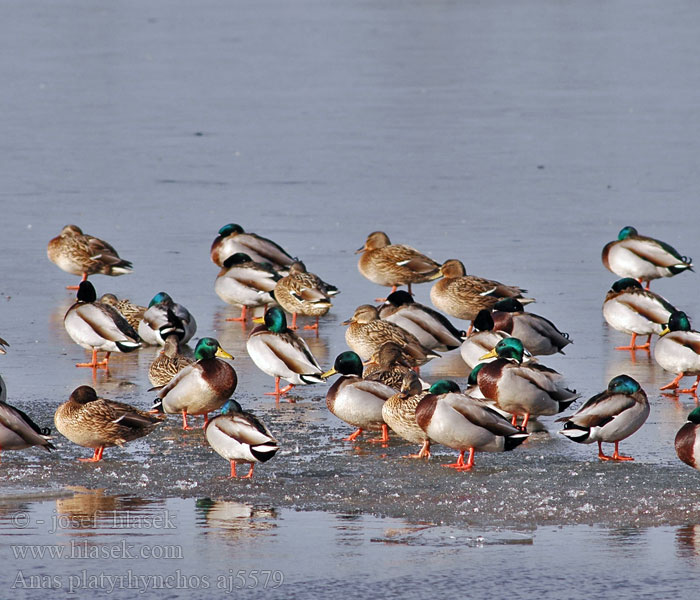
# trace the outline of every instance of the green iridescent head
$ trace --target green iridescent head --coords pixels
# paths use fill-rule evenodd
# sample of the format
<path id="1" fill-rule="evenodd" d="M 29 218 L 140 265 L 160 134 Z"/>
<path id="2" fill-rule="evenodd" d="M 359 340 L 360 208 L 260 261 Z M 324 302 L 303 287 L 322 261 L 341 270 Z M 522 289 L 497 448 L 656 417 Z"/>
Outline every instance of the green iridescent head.
<path id="1" fill-rule="evenodd" d="M 513 359 L 518 362 L 522 362 L 524 353 L 524 347 L 520 339 L 511 337 L 502 340 L 496 345 L 495 349 L 496 353 L 499 358 Z"/>
<path id="2" fill-rule="evenodd" d="M 239 224 L 230 223 L 220 228 L 218 232 L 219 236 L 228 236 L 234 233 L 244 233 L 243 229 Z"/>
<path id="3" fill-rule="evenodd" d="M 429 394 L 437 394 L 435 395 L 450 393 L 450 392 L 459 393 L 460 389 L 458 385 L 452 380 L 440 379 L 432 384 L 429 390 Z"/>
<path id="4" fill-rule="evenodd" d="M 523 312 L 524 308 L 518 299 L 514 298 L 503 298 L 494 305 L 493 309 L 504 312 Z"/>
<path id="5" fill-rule="evenodd" d="M 627 289 L 634 288 L 643 289 L 640 283 L 636 279 L 630 278 L 623 278 L 618 280 L 612 284 L 611 289 L 615 292 L 620 292 Z"/>
<path id="6" fill-rule="evenodd" d="M 686 314 L 682 311 L 675 311 L 670 315 L 668 324 L 667 326 L 670 331 L 690 331 L 691 327 L 689 319 Z"/>
<path id="7" fill-rule="evenodd" d="M 700 407 L 696 407 L 693 411 L 690 412 L 687 418 L 687 420 L 695 424 L 700 424 Z"/>
<path id="8" fill-rule="evenodd" d="M 283 333 L 287 331 L 287 322 L 285 313 L 279 306 L 271 306 L 264 315 L 264 322 L 269 331 L 276 333 Z"/>
<path id="9" fill-rule="evenodd" d="M 467 383 L 471 386 L 478 384 L 478 373 L 483 367 L 486 363 L 479 363 L 473 368 L 468 377 Z"/>
<path id="10" fill-rule="evenodd" d="M 635 227 L 630 226 L 626 226 L 621 229 L 618 235 L 618 240 L 621 241 L 626 239 L 632 236 L 637 236 L 638 232 Z"/>
<path id="11" fill-rule="evenodd" d="M 206 337 L 200 339 L 196 346 L 194 353 L 194 356 L 196 360 L 210 359 L 215 357 L 228 358 L 234 358 L 221 348 L 218 340 L 210 337 Z"/>
<path id="12" fill-rule="evenodd" d="M 165 292 L 159 292 L 153 297 L 148 306 L 149 308 L 156 305 L 172 306 L 173 302 L 172 298 Z"/>
<path id="13" fill-rule="evenodd" d="M 334 371 L 343 375 L 353 375 L 362 376 L 363 370 L 363 366 L 361 358 L 353 351 L 344 351 L 336 357 L 333 368 Z"/>
<path id="14" fill-rule="evenodd" d="M 623 374 L 613 378 L 610 381 L 607 388 L 609 392 L 627 394 L 633 394 L 639 391 L 641 387 L 637 381 L 631 377 Z"/>

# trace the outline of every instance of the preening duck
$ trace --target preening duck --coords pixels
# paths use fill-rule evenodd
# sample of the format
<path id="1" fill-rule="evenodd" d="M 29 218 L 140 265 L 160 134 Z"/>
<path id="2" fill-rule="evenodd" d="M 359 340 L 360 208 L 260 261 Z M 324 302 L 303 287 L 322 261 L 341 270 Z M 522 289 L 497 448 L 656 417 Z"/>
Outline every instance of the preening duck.
<path id="1" fill-rule="evenodd" d="M 223 266 L 226 259 L 236 253 L 244 253 L 257 262 L 268 262 L 275 271 L 285 271 L 296 259 L 287 252 L 279 245 L 271 240 L 253 233 L 245 232 L 243 228 L 237 224 L 230 223 L 221 228 L 210 249 L 210 255 L 213 262 L 219 266 Z"/>

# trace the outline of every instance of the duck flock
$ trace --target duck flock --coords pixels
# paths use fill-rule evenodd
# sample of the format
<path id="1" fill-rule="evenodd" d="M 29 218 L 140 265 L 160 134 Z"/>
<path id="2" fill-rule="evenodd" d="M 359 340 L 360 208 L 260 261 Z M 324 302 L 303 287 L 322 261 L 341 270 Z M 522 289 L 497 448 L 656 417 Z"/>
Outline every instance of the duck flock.
<path id="1" fill-rule="evenodd" d="M 453 258 L 440 264 L 408 245 L 392 244 L 385 232 L 371 232 L 359 252 L 358 271 L 372 283 L 392 288 L 388 296 L 357 307 L 345 324 L 347 349 L 336 357 L 332 368 L 324 371 L 303 338 L 297 334 L 297 316 L 315 319 L 303 328 L 317 331 L 340 289 L 307 270 L 304 263 L 267 238 L 246 231 L 237 223 L 221 227 L 211 246 L 210 259 L 220 268 L 213 290 L 222 301 L 241 309 L 240 316 L 227 320 L 257 323 L 247 338 L 246 351 L 256 367 L 274 379 L 274 389 L 266 393 L 280 402 L 294 387 L 334 380 L 325 397 L 329 411 L 355 429 L 345 440 L 385 443 L 392 434 L 420 446 L 410 458 L 429 459 L 432 444 L 441 444 L 460 452 L 455 462 L 444 466 L 459 470 L 473 469 L 475 452 L 502 452 L 514 449 L 529 438 L 532 419 L 572 412 L 555 420 L 563 424 L 559 433 L 576 443 L 597 443 L 599 460 L 626 461 L 634 459 L 619 452 L 619 443 L 642 427 L 651 411 L 647 396 L 637 381 L 624 373 L 611 379 L 606 389 L 589 399 L 573 413 L 571 407 L 581 396 L 567 386 L 563 375 L 534 358 L 559 353 L 573 341 L 549 320 L 523 308 L 533 301 L 522 288 L 467 274 L 463 263 Z M 88 276 L 96 274 L 115 276 L 130 273 L 133 267 L 109 244 L 69 224 L 48 244 L 47 257 L 64 271 L 81 277 L 75 302 L 64 315 L 64 326 L 72 341 L 91 352 L 91 360 L 75 366 L 107 370 L 111 354 L 131 352 L 145 345 L 163 346 L 147 372 L 158 398 L 149 411 L 101 397 L 92 386 L 79 386 L 55 412 L 55 427 L 70 441 L 95 451 L 86 461 L 101 461 L 105 447 L 119 446 L 155 431 L 171 413 L 181 416 L 183 430 L 192 430 L 187 416 L 204 416 L 203 434 L 210 446 L 229 463 L 232 478 L 239 463 L 251 465 L 244 478 L 253 477 L 254 465 L 272 459 L 280 445 L 264 423 L 232 398 L 237 388 L 237 373 L 228 361 L 234 358 L 212 337 L 199 338 L 192 359 L 182 349 L 198 330 L 194 315 L 164 292 L 157 293 L 146 307 L 108 293 L 99 298 Z M 602 250 L 602 264 L 619 277 L 603 300 L 603 317 L 612 328 L 632 336 L 629 345 L 617 349 L 651 352 L 651 336 L 657 336 L 652 356 L 661 367 L 677 376 L 660 390 L 696 396 L 700 375 L 700 333 L 692 330 L 688 316 L 650 288 L 650 281 L 692 270 L 692 261 L 664 242 L 640 235 L 633 227 L 626 227 Z M 38 446 L 54 450 L 50 429 L 38 427 L 27 414 L 7 403 L 5 384 L 0 378 L 0 452 Z M 424 381 L 419 367 L 446 352 L 457 350 L 471 371 L 464 390 L 453 380 Z M 692 411 L 674 439 L 679 459 L 698 469 L 700 406 Z M 431 307 L 413 301 L 412 285 L 431 282 Z M 684 376 L 696 376 L 692 387 L 680 388 Z M 613 454 L 605 454 L 602 443 L 614 443 Z M 363 432 L 377 432 L 377 438 L 363 439 Z M 463 320 L 466 332 L 449 320 Z M 0 338 L 0 354 L 10 345 Z M 637 336 L 648 338 L 640 345 Z"/>

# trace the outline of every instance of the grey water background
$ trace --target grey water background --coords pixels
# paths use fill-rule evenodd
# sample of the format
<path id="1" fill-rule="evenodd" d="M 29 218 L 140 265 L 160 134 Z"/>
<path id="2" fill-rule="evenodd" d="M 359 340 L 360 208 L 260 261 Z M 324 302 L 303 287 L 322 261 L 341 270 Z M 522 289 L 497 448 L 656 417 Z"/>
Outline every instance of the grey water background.
<path id="1" fill-rule="evenodd" d="M 698 579 L 697 534 L 700 474 L 676 460 L 672 439 L 695 403 L 688 395 L 675 400 L 660 395 L 657 388 L 671 379 L 645 354 L 613 351 L 628 338 L 606 327 L 599 307 L 614 277 L 600 263 L 600 248 L 628 223 L 698 259 L 700 40 L 696 32 L 700 9 L 694 2 L 221 2 L 4 2 L 0 24 L 1 207 L 0 333 L 12 346 L 0 362 L 10 401 L 48 427 L 55 409 L 77 385 L 92 384 L 104 396 L 147 407 L 153 402 L 146 373 L 156 349 L 115 357 L 109 375 L 73 367 L 86 354 L 67 337 L 61 321 L 74 296 L 62 288 L 73 280 L 45 258 L 46 243 L 68 222 L 108 241 L 134 265 L 134 274 L 118 278 L 93 277 L 98 293 L 110 291 L 144 304 L 158 291 L 167 291 L 196 315 L 199 335 L 214 335 L 234 356 L 240 384 L 234 397 L 265 420 L 284 446 L 249 482 L 227 480 L 227 464 L 209 449 L 199 432 L 183 433 L 173 418 L 161 430 L 122 449 L 107 449 L 103 464 L 78 464 L 89 452 L 57 436 L 58 451 L 50 455 L 33 450 L 2 454 L 0 492 L 4 498 L 1 585 L 9 590 L 19 572 L 59 576 L 63 585 L 79 570 L 209 574 L 277 568 L 287 576 L 279 590 L 254 586 L 236 594 L 320 597 L 348 586 L 417 598 L 427 591 L 456 592 L 468 581 L 473 598 L 524 592 L 553 598 L 585 587 L 592 596 L 648 597 L 695 591 Z M 541 419 L 547 431 L 510 454 L 478 455 L 474 471 L 460 474 L 438 466 L 455 455 L 441 448 L 428 465 L 400 459 L 411 447 L 395 440 L 386 448 L 340 442 L 350 429 L 326 411 L 323 385 L 295 390 L 296 404 L 276 403 L 263 395 L 273 384 L 245 355 L 246 330 L 224 318 L 238 315 L 212 292 L 217 269 L 207 255 L 218 228 L 230 221 L 275 240 L 342 291 L 316 339 L 304 333 L 324 368 L 346 347 L 340 325 L 360 305 L 385 292 L 359 276 L 353 252 L 373 229 L 385 230 L 394 242 L 412 244 L 439 261 L 460 257 L 468 271 L 526 287 L 538 301 L 529 309 L 553 320 L 574 339 L 566 354 L 541 361 L 563 372 L 584 399 L 603 389 L 612 376 L 625 372 L 640 380 L 653 408 L 647 424 L 620 447 L 637 461 L 618 465 L 600 464 L 593 447 L 576 445 L 557 435 L 553 419 Z M 89 542 L 108 549 L 124 538 L 138 544 L 182 544 L 183 560 L 16 559 L 10 545 L 65 544 L 74 531 L 51 532 L 45 524 L 56 514 L 88 515 Z M 692 317 L 698 314 L 698 275 L 691 273 L 651 284 Z M 120 529 L 107 520 L 110 514 L 137 515 L 174 513 L 176 530 Z M 467 369 L 454 351 L 422 370 L 428 380 L 450 375 L 463 384 Z M 224 517 L 208 522 L 205 497 L 221 505 Z M 76 495 L 78 508 L 58 504 L 76 486 L 94 491 Z M 45 596 L 45 589 L 14 588 L 19 598 Z M 159 597 L 187 597 L 185 589 L 151 591 Z M 416 287 L 418 300 L 428 303 L 428 284 Z M 94 495 L 107 497 L 106 504 L 85 502 Z M 503 565 L 522 565 L 504 577 Z M 18 528 L 18 513 L 31 525 Z"/>

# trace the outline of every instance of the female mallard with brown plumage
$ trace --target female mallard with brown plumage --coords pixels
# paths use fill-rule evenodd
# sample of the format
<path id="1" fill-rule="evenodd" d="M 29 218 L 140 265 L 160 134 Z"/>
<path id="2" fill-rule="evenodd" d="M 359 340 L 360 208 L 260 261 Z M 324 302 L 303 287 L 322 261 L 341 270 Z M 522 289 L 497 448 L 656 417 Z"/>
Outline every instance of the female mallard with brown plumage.
<path id="1" fill-rule="evenodd" d="M 692 270 L 692 259 L 680 255 L 673 247 L 666 243 L 649 237 L 639 235 L 635 227 L 627 226 L 619 231 L 618 239 L 606 244 L 602 252 L 602 261 L 605 267 L 620 277 L 629 277 L 634 278 L 641 282 L 646 281 L 648 290 L 651 280 L 663 277 L 670 277 L 687 270 Z"/>
<path id="2" fill-rule="evenodd" d="M 619 454 L 619 442 L 632 435 L 642 426 L 649 416 L 650 408 L 646 394 L 637 381 L 626 375 L 620 375 L 610 380 L 606 390 L 592 397 L 573 415 L 557 419 L 556 422 L 564 422 L 564 427 L 559 433 L 576 442 L 588 444 L 598 442 L 598 456 L 600 460 L 628 461 L 634 458 Z M 614 443 L 614 452 L 612 456 L 605 455 L 602 448 L 602 442 Z"/>
<path id="3" fill-rule="evenodd" d="M 98 397 L 94 389 L 89 386 L 80 386 L 73 391 L 68 401 L 60 405 L 55 413 L 54 419 L 58 431 L 71 441 L 83 447 L 94 448 L 93 458 L 78 460 L 86 462 L 95 462 L 101 460 L 105 447 L 122 446 L 128 442 L 148 434 L 163 421 L 163 417 L 139 410 L 131 405 Z"/>
<path id="4" fill-rule="evenodd" d="M 237 375 L 233 367 L 223 360 L 224 358 L 234 360 L 232 356 L 222 348 L 216 338 L 206 337 L 199 340 L 194 353 L 195 362 L 183 368 L 166 384 L 158 389 L 158 398 L 154 404 L 154 410 L 172 414 L 182 414 L 183 430 L 192 429 L 187 422 L 187 415 L 201 415 L 205 417 L 204 428 L 208 421 L 208 414 L 220 408 L 235 391 L 237 384 Z"/>
<path id="5" fill-rule="evenodd" d="M 430 458 L 430 448 L 431 440 L 417 423 L 415 411 L 418 404 L 423 397 L 430 392 L 423 389 L 422 385 L 416 374 L 410 370 L 404 377 L 399 391 L 385 401 L 382 407 L 382 417 L 389 428 L 402 438 L 412 443 L 420 444 L 421 448 L 417 454 L 410 454 L 405 458 Z"/>
<path id="6" fill-rule="evenodd" d="M 382 431 L 381 437 L 369 440 L 371 442 L 388 442 L 388 428 L 382 417 L 382 407 L 386 400 L 395 394 L 394 389 L 382 383 L 363 379 L 362 374 L 363 367 L 361 359 L 355 352 L 347 351 L 338 355 L 335 360 L 334 367 L 322 375 L 324 380 L 336 374 L 341 375 L 329 389 L 326 395 L 326 401 L 329 411 L 334 415 L 357 429 L 342 441 L 355 441 L 365 430 Z"/>
<path id="7" fill-rule="evenodd" d="M 523 362 L 524 349 L 521 340 L 511 337 L 500 341 L 493 350 L 482 358 L 497 357 L 494 361 L 480 366 L 477 376 L 477 382 L 480 390 L 486 398 L 494 401 L 500 409 L 513 415 L 512 423 L 516 425 L 519 414 L 523 416 L 522 428 L 525 428 L 531 416 L 552 415 L 559 413 L 575 401 L 581 395 L 565 387 L 561 374 L 534 361 Z"/>
<path id="8" fill-rule="evenodd" d="M 677 390 L 681 393 L 689 393 L 695 395 L 700 379 L 700 332 L 691 329 L 690 321 L 684 311 L 676 311 L 671 314 L 666 328 L 660 333 L 660 337 L 654 347 L 654 359 L 663 369 L 677 374 L 676 378 L 668 384 L 660 388 L 660 390 Z M 678 390 L 680 380 L 685 376 L 696 376 L 696 380 L 691 388 Z"/>
<path id="9" fill-rule="evenodd" d="M 530 434 L 513 425 L 483 402 L 460 393 L 456 384 L 448 380 L 441 380 L 431 385 L 430 392 L 421 399 L 416 408 L 416 421 L 428 437 L 438 443 L 460 451 L 459 457 L 455 463 L 443 465 L 458 470 L 470 470 L 474 465 L 475 451 L 494 452 L 510 451 L 525 441 Z M 464 453 L 469 452 L 468 461 L 464 462 Z"/>
<path id="10" fill-rule="evenodd" d="M 568 333 L 563 333 L 549 320 L 534 313 L 525 312 L 523 305 L 517 298 L 504 298 L 495 304 L 492 316 L 495 330 L 504 331 L 508 336 L 517 338 L 521 340 L 526 350 L 533 356 L 563 353 L 563 348 L 572 342 Z"/>
<path id="11" fill-rule="evenodd" d="M 296 259 L 287 252 L 279 245 L 273 241 L 253 233 L 245 232 L 243 228 L 237 224 L 230 223 L 221 228 L 211 246 L 210 255 L 213 262 L 219 266 L 223 266 L 225 260 L 236 253 L 245 253 L 255 262 L 268 262 L 275 271 L 285 271 Z"/>
<path id="12" fill-rule="evenodd" d="M 163 348 L 149 366 L 148 375 L 149 380 L 153 386 L 160 387 L 165 385 L 170 382 L 173 377 L 184 368 L 194 363 L 194 360 L 182 354 L 180 348 L 180 334 L 177 330 L 164 336 L 165 342 Z"/>
<path id="13" fill-rule="evenodd" d="M 271 295 L 277 283 L 281 279 L 281 275 L 275 271 L 269 263 L 253 261 L 249 255 L 241 252 L 237 252 L 227 258 L 224 262 L 215 282 L 215 293 L 226 303 L 241 307 L 241 317 L 225 319 L 229 321 L 239 321 L 243 323 L 246 319 L 247 309 L 258 307 L 273 303 L 274 299 Z"/>
<path id="14" fill-rule="evenodd" d="M 308 325 L 303 328 L 318 330 L 319 317 L 325 315 L 331 307 L 331 297 L 339 292 L 336 287 L 325 282 L 315 274 L 307 272 L 305 265 L 300 261 L 296 261 L 289 267 L 289 274 L 277 281 L 274 291 L 274 298 L 285 311 L 293 315 L 290 329 L 296 329 L 297 314 L 316 318 L 314 325 Z"/>
<path id="15" fill-rule="evenodd" d="M 130 352 L 140 347 L 140 340 L 138 335 L 125 319 L 114 307 L 97 302 L 95 289 L 90 281 L 82 281 L 79 286 L 77 294 L 77 300 L 68 310 L 64 318 L 64 327 L 73 341 L 82 347 L 92 351 L 92 359 L 90 363 L 77 363 L 77 367 L 108 368 L 111 352 Z M 97 362 L 97 351 L 103 351 L 107 353 L 102 362 Z"/>
<path id="16" fill-rule="evenodd" d="M 138 329 L 139 323 L 148 307 L 133 304 L 128 298 L 119 299 L 115 294 L 109 293 L 105 293 L 99 298 L 99 302 L 113 307 L 123 316 L 136 332 Z"/>
<path id="17" fill-rule="evenodd" d="M 395 244 L 391 244 L 388 236 L 384 232 L 376 231 L 368 235 L 365 244 L 355 252 L 362 253 L 358 263 L 358 268 L 361 274 L 374 283 L 384 286 L 392 286 L 392 293 L 401 285 L 407 285 L 411 294 L 411 284 L 426 282 L 438 277 L 439 264 L 410 246 Z"/>
<path id="18" fill-rule="evenodd" d="M 401 347 L 406 356 L 410 357 L 413 366 L 419 366 L 440 355 L 422 345 L 415 336 L 399 326 L 388 321 L 380 320 L 377 308 L 369 304 L 359 306 L 350 319 L 341 324 L 348 325 L 345 335 L 346 344 L 364 360 L 369 359 L 384 343 L 393 342 Z"/>
<path id="19" fill-rule="evenodd" d="M 459 347 L 466 335 L 464 331 L 459 330 L 443 315 L 436 310 L 414 301 L 412 295 L 403 290 L 399 290 L 390 294 L 383 305 L 379 309 L 379 315 L 381 319 L 395 323 L 414 335 L 422 345 L 433 350 L 442 351 L 448 351 Z"/>
<path id="20" fill-rule="evenodd" d="M 650 350 L 650 343 L 652 334 L 660 335 L 668 322 L 671 314 L 677 310 L 667 300 L 652 291 L 643 289 L 641 285 L 635 278 L 623 278 L 613 283 L 611 289 L 606 295 L 603 305 L 603 316 L 607 323 L 616 330 L 632 336 L 629 345 L 615 348 L 619 350 Z M 647 342 L 641 345 L 636 345 L 636 335 L 648 335 Z"/>
<path id="21" fill-rule="evenodd" d="M 322 370 L 305 341 L 288 328 L 284 311 L 279 306 L 271 306 L 264 315 L 264 325 L 260 325 L 251 332 L 246 343 L 247 352 L 256 366 L 265 373 L 275 378 L 275 391 L 265 395 L 274 395 L 277 399 L 291 390 L 296 385 L 306 385 L 323 382 L 322 376 Z M 281 378 L 287 380 L 290 384 L 281 390 L 279 386 Z"/>
<path id="22" fill-rule="evenodd" d="M 365 367 L 363 374 L 363 378 L 375 381 L 379 381 L 397 390 L 400 390 L 405 376 L 418 376 L 410 366 L 411 358 L 403 352 L 402 347 L 393 342 L 386 342 L 371 356 Z"/>
<path id="23" fill-rule="evenodd" d="M 90 274 L 100 274 L 116 276 L 132 272 L 132 263 L 120 258 L 117 252 L 110 244 L 96 237 L 86 234 L 76 225 L 66 225 L 58 236 L 50 240 L 47 249 L 48 258 L 64 271 L 82 277 L 81 281 L 85 281 Z"/>
<path id="24" fill-rule="evenodd" d="M 497 281 L 466 274 L 465 268 L 461 260 L 451 259 L 441 265 L 439 271 L 443 278 L 435 283 L 431 289 L 430 296 L 432 303 L 440 310 L 456 318 L 473 321 L 480 310 L 485 309 L 491 310 L 500 299 L 507 297 L 517 297 L 523 305 L 535 301 L 531 298 L 526 298 L 521 295 L 527 291 L 518 287 L 505 285 Z"/>
<path id="25" fill-rule="evenodd" d="M 240 478 L 252 478 L 255 464 L 266 462 L 272 458 L 279 449 L 279 444 L 262 421 L 250 412 L 244 411 L 237 401 L 230 399 L 222 406 L 221 413 L 208 422 L 205 428 L 205 436 L 210 446 L 221 456 L 230 462 L 230 477 L 237 478 L 236 467 L 237 463 L 250 463 L 249 473 Z"/>

